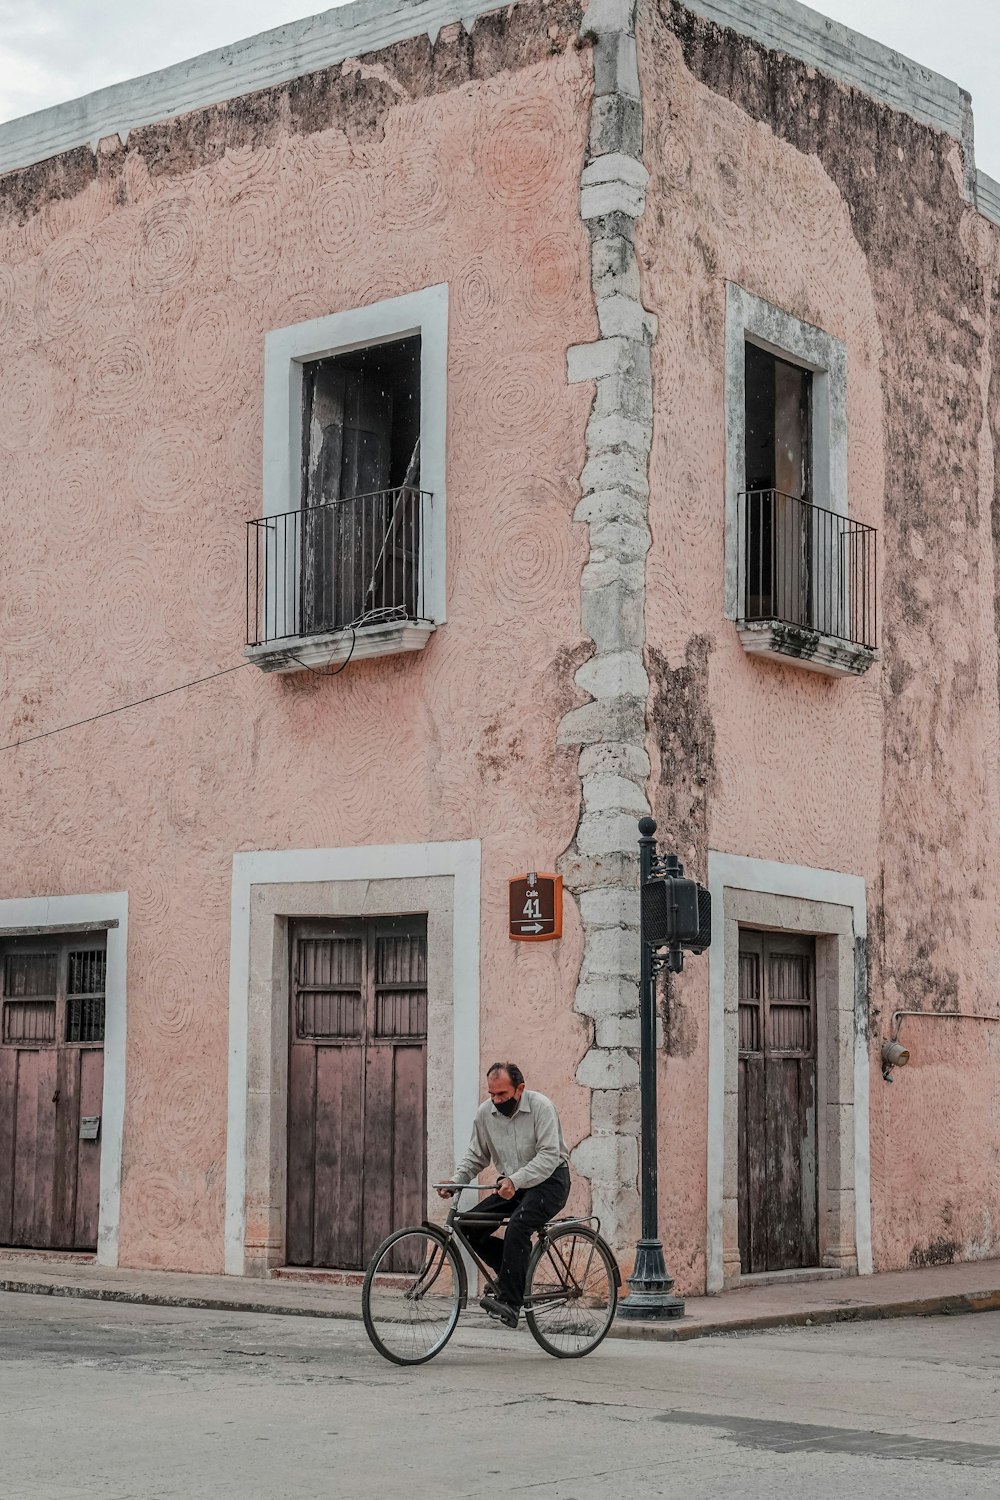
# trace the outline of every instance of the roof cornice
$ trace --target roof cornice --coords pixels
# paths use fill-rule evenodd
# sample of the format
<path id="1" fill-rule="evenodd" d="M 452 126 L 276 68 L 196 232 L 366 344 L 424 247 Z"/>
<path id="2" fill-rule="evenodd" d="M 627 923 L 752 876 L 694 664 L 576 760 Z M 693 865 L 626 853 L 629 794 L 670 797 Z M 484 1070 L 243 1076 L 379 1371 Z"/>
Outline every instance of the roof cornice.
<path id="1" fill-rule="evenodd" d="M 0 176 L 85 145 L 95 148 L 102 138 L 117 134 L 124 140 L 132 130 L 274 86 L 426 33 L 433 41 L 443 26 L 462 21 L 469 30 L 480 15 L 502 8 L 495 0 L 359 0 L 257 35 L 160 70 L 0 125 Z"/>

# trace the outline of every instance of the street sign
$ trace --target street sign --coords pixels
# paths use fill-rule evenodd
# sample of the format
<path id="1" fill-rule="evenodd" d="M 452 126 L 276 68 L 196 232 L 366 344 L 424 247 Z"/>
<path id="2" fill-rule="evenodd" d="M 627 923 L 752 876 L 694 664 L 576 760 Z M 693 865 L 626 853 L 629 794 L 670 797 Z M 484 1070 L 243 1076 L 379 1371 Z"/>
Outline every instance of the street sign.
<path id="1" fill-rule="evenodd" d="M 543 941 L 561 938 L 562 931 L 562 876 L 532 872 L 509 881 L 510 913 L 509 935 L 511 939 L 521 941 Z"/>

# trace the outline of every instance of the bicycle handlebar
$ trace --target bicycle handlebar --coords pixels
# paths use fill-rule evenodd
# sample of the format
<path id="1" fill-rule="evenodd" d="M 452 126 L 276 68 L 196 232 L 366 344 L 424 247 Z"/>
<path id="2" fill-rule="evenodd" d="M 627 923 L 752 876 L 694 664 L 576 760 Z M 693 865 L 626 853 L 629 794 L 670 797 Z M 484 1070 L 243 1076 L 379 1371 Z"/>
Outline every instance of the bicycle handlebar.
<path id="1" fill-rule="evenodd" d="M 456 1193 L 467 1190 L 491 1193 L 496 1191 L 502 1179 L 498 1179 L 497 1183 L 493 1185 L 483 1185 L 475 1183 L 458 1184 L 454 1183 L 447 1183 L 431 1184 L 432 1188 L 436 1190 L 449 1189 Z"/>

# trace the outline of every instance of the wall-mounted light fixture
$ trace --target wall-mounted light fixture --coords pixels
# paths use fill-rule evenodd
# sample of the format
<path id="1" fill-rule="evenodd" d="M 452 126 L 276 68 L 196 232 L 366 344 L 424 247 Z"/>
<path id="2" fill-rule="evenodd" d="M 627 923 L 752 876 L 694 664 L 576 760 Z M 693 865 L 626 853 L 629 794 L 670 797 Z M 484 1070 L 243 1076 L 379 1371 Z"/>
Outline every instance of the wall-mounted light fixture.
<path id="1" fill-rule="evenodd" d="M 896 1039 L 884 1041 L 881 1048 L 882 1076 L 886 1083 L 893 1083 L 892 1069 L 904 1066 L 909 1062 L 910 1056 L 909 1050 L 904 1047 Z"/>

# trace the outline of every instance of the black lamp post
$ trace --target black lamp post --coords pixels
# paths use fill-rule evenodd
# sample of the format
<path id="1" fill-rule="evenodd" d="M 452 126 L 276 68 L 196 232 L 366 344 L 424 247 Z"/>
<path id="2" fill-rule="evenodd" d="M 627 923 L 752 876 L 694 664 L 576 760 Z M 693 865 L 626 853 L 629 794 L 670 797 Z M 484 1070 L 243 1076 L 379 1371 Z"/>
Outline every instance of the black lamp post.
<path id="1" fill-rule="evenodd" d="M 666 955 L 655 954 L 646 934 L 645 901 L 640 905 L 640 1081 L 641 1103 L 641 1239 L 637 1242 L 633 1274 L 628 1280 L 631 1294 L 619 1305 L 618 1316 L 627 1319 L 660 1320 L 684 1316 L 684 1299 L 671 1294 L 674 1281 L 667 1269 L 658 1229 L 656 1028 L 656 973 L 660 968 L 680 969 L 682 960 L 679 949 L 670 949 Z M 639 821 L 640 895 L 655 876 L 668 874 L 668 865 L 677 867 L 675 856 L 660 862 L 655 842 L 656 822 L 650 817 Z"/>

